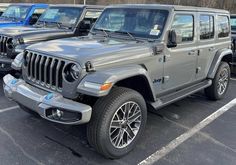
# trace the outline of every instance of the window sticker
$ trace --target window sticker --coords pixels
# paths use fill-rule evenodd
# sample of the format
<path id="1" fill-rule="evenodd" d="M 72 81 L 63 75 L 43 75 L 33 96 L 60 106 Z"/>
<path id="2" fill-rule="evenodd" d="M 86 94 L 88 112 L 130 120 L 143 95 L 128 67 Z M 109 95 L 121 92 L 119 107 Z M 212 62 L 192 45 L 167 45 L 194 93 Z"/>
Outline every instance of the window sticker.
<path id="1" fill-rule="evenodd" d="M 150 31 L 150 35 L 158 36 L 160 34 L 160 30 L 154 29 L 153 29 Z"/>
<path id="2" fill-rule="evenodd" d="M 45 14 L 44 19 L 54 19 L 57 14 L 59 10 L 60 9 L 49 9 Z"/>

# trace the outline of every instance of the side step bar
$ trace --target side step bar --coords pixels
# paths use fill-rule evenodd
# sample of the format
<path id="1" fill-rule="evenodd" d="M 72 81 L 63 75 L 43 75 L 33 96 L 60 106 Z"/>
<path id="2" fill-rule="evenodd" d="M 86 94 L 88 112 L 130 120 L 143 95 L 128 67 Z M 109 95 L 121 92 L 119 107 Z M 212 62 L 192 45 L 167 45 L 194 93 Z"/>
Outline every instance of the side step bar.
<path id="1" fill-rule="evenodd" d="M 212 80 L 206 80 L 204 81 L 194 85 L 175 92 L 161 97 L 155 102 L 152 102 L 150 103 L 151 105 L 154 109 L 158 109 L 162 107 L 172 103 L 186 97 L 199 91 L 210 86 L 212 84 Z"/>

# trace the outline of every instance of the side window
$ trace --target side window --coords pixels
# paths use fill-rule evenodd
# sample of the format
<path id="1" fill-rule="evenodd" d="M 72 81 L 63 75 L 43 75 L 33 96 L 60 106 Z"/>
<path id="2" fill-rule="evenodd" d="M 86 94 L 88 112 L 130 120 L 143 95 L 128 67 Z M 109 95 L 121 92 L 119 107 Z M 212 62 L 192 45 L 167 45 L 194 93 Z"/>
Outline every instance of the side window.
<path id="1" fill-rule="evenodd" d="M 30 19 L 29 23 L 30 25 L 34 25 L 38 20 L 39 18 L 46 9 L 40 8 L 36 8 L 33 13 Z"/>
<path id="2" fill-rule="evenodd" d="M 218 16 L 217 20 L 218 30 L 218 36 L 219 38 L 228 37 L 230 32 L 230 27 L 229 18 L 226 16 Z"/>
<path id="3" fill-rule="evenodd" d="M 203 40 L 210 39 L 214 38 L 214 17 L 209 15 L 201 15 L 200 18 L 200 39 Z"/>
<path id="4" fill-rule="evenodd" d="M 85 20 L 91 25 L 93 25 L 96 21 L 99 16 L 100 16 L 101 12 L 102 11 L 87 11 L 85 15 L 84 20 Z"/>
<path id="5" fill-rule="evenodd" d="M 174 30 L 182 36 L 182 42 L 184 42 L 193 41 L 194 35 L 194 20 L 193 15 L 192 15 L 178 14 L 180 15 L 175 15 L 174 20 L 172 25 L 172 29 L 176 29 Z"/>
<path id="6" fill-rule="evenodd" d="M 32 15 L 39 17 L 38 18 L 43 14 L 46 9 L 42 8 L 39 8 L 35 9 Z"/>

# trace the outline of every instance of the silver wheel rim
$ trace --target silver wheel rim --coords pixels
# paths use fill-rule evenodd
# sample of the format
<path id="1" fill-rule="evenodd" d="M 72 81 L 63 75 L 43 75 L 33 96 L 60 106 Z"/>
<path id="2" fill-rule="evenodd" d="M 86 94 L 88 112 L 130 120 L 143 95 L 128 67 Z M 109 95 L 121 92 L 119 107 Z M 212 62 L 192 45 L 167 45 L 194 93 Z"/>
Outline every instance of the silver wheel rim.
<path id="1" fill-rule="evenodd" d="M 127 146 L 134 140 L 138 133 L 140 129 L 142 117 L 141 113 L 141 109 L 139 105 L 136 103 L 132 101 L 130 101 L 125 103 L 117 109 L 113 116 L 110 124 L 109 133 L 110 140 L 112 144 L 115 148 L 123 148 Z"/>
<path id="2" fill-rule="evenodd" d="M 219 95 L 223 95 L 225 92 L 226 91 L 229 79 L 229 74 L 227 69 L 225 67 L 220 73 L 220 74 L 217 86 L 217 90 Z"/>

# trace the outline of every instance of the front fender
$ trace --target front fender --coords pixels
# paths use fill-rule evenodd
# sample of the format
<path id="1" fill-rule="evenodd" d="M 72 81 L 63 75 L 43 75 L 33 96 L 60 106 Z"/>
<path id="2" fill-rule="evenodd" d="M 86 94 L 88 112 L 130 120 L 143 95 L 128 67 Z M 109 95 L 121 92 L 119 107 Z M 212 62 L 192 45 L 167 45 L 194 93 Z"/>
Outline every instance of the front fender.
<path id="1" fill-rule="evenodd" d="M 233 53 L 231 49 L 221 49 L 223 50 L 219 50 L 216 54 L 212 62 L 211 66 L 209 70 L 208 75 L 207 77 L 212 79 L 214 78 L 216 73 L 221 61 L 222 61 L 223 57 L 227 56 L 228 55 L 232 55 Z"/>
<path id="2" fill-rule="evenodd" d="M 77 91 L 80 93 L 92 96 L 99 97 L 107 95 L 110 91 L 111 87 L 109 90 L 103 91 L 100 90 L 99 85 L 107 84 L 108 83 L 112 83 L 112 86 L 114 86 L 118 81 L 126 79 L 131 77 L 138 76 L 143 76 L 147 81 L 150 87 L 153 97 L 154 98 L 155 98 L 154 94 L 154 90 L 152 85 L 152 82 L 148 73 L 146 69 L 143 67 L 139 65 L 131 65 L 133 66 L 128 66 L 116 68 L 105 70 L 94 72 L 87 75 L 80 83 L 77 88 Z M 86 85 L 86 83 L 88 84 L 90 85 Z"/>

